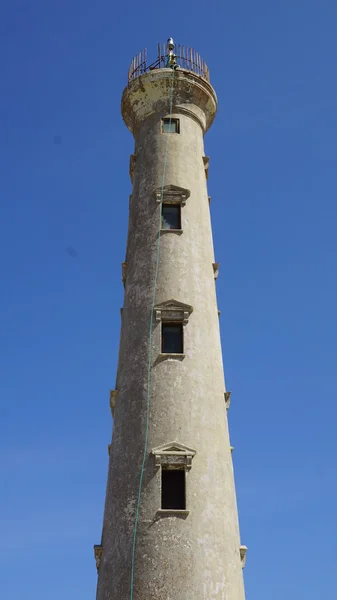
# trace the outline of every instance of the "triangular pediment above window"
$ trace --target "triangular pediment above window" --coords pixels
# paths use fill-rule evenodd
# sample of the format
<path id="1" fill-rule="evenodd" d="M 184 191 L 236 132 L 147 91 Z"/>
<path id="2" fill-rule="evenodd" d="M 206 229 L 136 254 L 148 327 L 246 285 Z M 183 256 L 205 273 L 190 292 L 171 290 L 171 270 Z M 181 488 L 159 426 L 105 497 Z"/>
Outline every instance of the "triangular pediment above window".
<path id="1" fill-rule="evenodd" d="M 187 324 L 190 314 L 194 311 L 192 306 L 173 299 L 169 300 L 161 303 L 154 306 L 156 321 L 180 321 L 184 323 L 182 324 Z"/>
<path id="2" fill-rule="evenodd" d="M 184 206 L 191 193 L 189 189 L 184 188 L 174 185 L 170 184 L 163 187 L 159 187 L 154 190 L 153 195 L 158 203 L 163 202 L 168 203 L 181 204 L 181 206 Z"/>
<path id="3" fill-rule="evenodd" d="M 191 454 L 193 455 L 197 454 L 195 450 L 187 446 L 176 441 L 174 441 L 162 445 L 155 448 L 152 451 L 153 454 L 160 453 L 160 454 L 167 453 L 176 453 Z"/>
<path id="4" fill-rule="evenodd" d="M 185 310 L 191 313 L 193 311 L 193 307 L 192 306 L 174 299 L 172 299 L 159 303 L 155 306 L 155 310 Z"/>
<path id="5" fill-rule="evenodd" d="M 169 466 L 179 466 L 189 468 L 191 467 L 192 459 L 196 455 L 196 450 L 189 447 L 176 441 L 174 441 L 162 445 L 157 447 L 152 450 L 152 453 L 155 457 L 155 463 L 157 467 L 162 465 Z"/>

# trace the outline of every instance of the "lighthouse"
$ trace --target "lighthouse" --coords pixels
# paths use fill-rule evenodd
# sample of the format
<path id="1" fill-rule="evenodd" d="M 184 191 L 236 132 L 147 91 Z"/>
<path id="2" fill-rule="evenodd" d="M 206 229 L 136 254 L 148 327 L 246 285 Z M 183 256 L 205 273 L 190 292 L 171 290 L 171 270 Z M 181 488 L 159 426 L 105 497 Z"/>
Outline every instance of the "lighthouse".
<path id="1" fill-rule="evenodd" d="M 244 600 L 243 568 L 247 551 L 240 539 L 231 447 L 227 421 L 231 394 L 225 388 L 216 289 L 219 266 L 214 257 L 207 179 L 210 160 L 204 149 L 204 135 L 213 123 L 217 109 L 217 96 L 211 84 L 208 67 L 196 51 L 184 46 L 177 46 L 171 37 L 166 44 L 159 44 L 157 58 L 150 63 L 144 50 L 132 60 L 122 98 L 122 116 L 135 141 L 129 167 L 132 189 L 129 201 L 129 217 L 125 259 L 122 264 L 124 296 L 115 389 L 109 393 L 113 423 L 112 441 L 109 445 L 109 465 L 101 543 L 93 546 L 98 574 L 97 600 Z"/>

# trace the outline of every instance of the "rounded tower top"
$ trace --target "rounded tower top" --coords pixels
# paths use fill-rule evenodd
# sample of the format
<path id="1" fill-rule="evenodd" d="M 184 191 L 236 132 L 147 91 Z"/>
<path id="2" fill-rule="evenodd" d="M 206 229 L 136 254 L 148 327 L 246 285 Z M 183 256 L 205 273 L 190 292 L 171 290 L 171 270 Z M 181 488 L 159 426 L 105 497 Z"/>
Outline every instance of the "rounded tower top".
<path id="1" fill-rule="evenodd" d="M 217 109 L 217 98 L 214 90 L 210 83 L 209 71 L 207 65 L 195 50 L 186 46 L 176 45 L 171 36 L 166 43 L 158 44 L 158 55 L 156 60 L 152 62 L 147 61 L 147 49 L 143 50 L 133 58 L 128 73 L 128 84 L 123 92 L 122 103 L 122 115 L 127 126 L 134 134 L 143 121 L 153 114 L 158 113 L 162 115 L 168 114 L 171 108 L 174 113 L 184 112 L 198 120 L 204 132 L 212 125 Z"/>

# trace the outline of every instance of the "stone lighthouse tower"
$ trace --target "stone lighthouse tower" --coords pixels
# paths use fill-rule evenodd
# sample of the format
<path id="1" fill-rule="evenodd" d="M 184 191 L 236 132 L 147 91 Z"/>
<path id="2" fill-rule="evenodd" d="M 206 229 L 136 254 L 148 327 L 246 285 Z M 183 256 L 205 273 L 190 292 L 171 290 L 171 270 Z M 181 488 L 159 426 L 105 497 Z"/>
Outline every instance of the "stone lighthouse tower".
<path id="1" fill-rule="evenodd" d="M 113 417 L 113 436 L 109 451 L 109 469 L 101 544 L 94 547 L 98 576 L 97 600 L 244 600 L 243 569 L 246 547 L 241 545 L 227 416 L 230 394 L 225 389 L 215 284 L 219 266 L 214 258 L 207 183 L 209 159 L 204 152 L 204 135 L 213 122 L 217 108 L 216 94 L 210 83 L 207 66 L 193 49 L 175 46 L 171 37 L 166 45 L 158 45 L 158 60 L 148 65 L 145 52 L 140 53 L 131 64 L 128 83 L 122 96 L 122 116 L 135 140 L 134 152 L 130 158 L 131 195 L 129 205 L 129 223 L 125 262 L 121 266 L 125 289 L 116 385 L 109 398 Z"/>

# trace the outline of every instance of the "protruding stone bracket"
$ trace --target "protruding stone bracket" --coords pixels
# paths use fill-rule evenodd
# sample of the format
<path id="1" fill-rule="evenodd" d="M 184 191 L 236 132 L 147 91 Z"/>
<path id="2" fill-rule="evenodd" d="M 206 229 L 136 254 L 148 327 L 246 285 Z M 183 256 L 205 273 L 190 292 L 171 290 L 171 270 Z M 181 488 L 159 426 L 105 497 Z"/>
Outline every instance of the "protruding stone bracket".
<path id="1" fill-rule="evenodd" d="M 122 265 L 122 282 L 125 287 L 127 272 L 128 264 L 127 262 L 123 262 Z"/>
<path id="2" fill-rule="evenodd" d="M 246 562 L 246 558 L 247 550 L 248 550 L 247 546 L 243 545 L 241 545 L 240 548 L 240 555 L 242 567 L 242 570 L 245 566 Z"/>
<path id="3" fill-rule="evenodd" d="M 110 390 L 110 407 L 113 419 L 114 417 L 116 403 L 116 399 L 118 394 L 118 390 Z"/>
<path id="4" fill-rule="evenodd" d="M 94 555 L 96 563 L 97 572 L 99 571 L 101 560 L 103 552 L 103 548 L 102 545 L 94 545 Z"/>
<path id="5" fill-rule="evenodd" d="M 165 185 L 167 186 L 157 188 L 154 190 L 153 195 L 157 203 L 165 203 L 180 204 L 182 208 L 185 205 L 187 200 L 190 196 L 190 190 L 173 185 Z"/>
<path id="6" fill-rule="evenodd" d="M 234 447 L 235 446 L 230 446 L 231 455 L 232 453 L 233 455 Z"/>
<path id="7" fill-rule="evenodd" d="M 211 202 L 211 196 L 208 196 L 208 203 L 210 206 Z"/>
<path id="8" fill-rule="evenodd" d="M 110 456 L 111 447 L 111 443 L 110 445 L 109 443 L 107 449 L 108 447 L 108 455 Z"/>
<path id="9" fill-rule="evenodd" d="M 124 307 L 120 308 L 120 315 L 122 319 L 123 313 L 123 308 Z"/>
<path id="10" fill-rule="evenodd" d="M 217 263 L 212 263 L 214 275 L 214 279 L 216 280 L 219 274 L 219 271 L 220 263 L 215 262 Z"/>
<path id="11" fill-rule="evenodd" d="M 193 307 L 187 304 L 182 303 L 173 299 L 171 299 L 155 306 L 154 308 L 156 321 L 158 322 L 163 321 L 168 321 L 181 322 L 185 325 L 187 324 L 190 315 L 193 311 Z"/>
<path id="12" fill-rule="evenodd" d="M 208 156 L 203 156 L 202 158 L 203 160 L 205 173 L 206 179 L 208 179 L 208 175 L 209 167 L 210 157 Z"/>
<path id="13" fill-rule="evenodd" d="M 230 391 L 226 391 L 224 394 L 225 404 L 227 410 L 229 409 L 231 400 L 231 393 Z"/>
<path id="14" fill-rule="evenodd" d="M 197 451 L 178 442 L 174 441 L 160 446 L 151 450 L 155 458 L 155 467 L 165 466 L 166 469 L 171 469 L 184 468 L 188 470 L 192 467 L 192 460 Z"/>
<path id="15" fill-rule="evenodd" d="M 131 183 L 133 184 L 134 175 L 136 160 L 136 156 L 133 154 L 130 155 L 129 171 Z"/>

